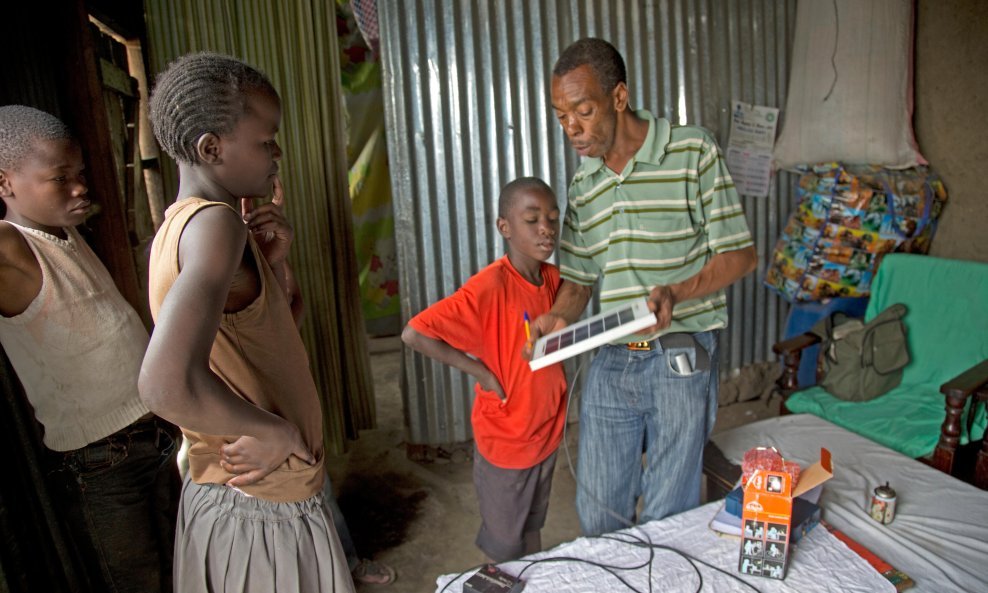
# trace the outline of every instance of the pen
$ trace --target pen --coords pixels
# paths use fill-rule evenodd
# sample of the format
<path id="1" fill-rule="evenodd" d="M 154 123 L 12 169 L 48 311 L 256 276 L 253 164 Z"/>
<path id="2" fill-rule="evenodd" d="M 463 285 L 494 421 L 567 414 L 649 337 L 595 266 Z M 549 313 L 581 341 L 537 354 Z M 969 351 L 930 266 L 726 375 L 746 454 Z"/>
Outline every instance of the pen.
<path id="1" fill-rule="evenodd" d="M 527 311 L 524 311 L 524 327 L 527 341 L 531 342 L 531 336 L 529 318 Z"/>

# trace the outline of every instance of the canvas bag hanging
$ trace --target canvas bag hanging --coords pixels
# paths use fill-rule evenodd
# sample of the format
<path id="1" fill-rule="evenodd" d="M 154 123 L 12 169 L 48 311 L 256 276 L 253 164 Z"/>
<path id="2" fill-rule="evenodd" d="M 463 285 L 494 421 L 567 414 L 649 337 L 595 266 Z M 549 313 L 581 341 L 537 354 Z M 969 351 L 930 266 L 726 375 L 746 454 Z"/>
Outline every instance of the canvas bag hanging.
<path id="1" fill-rule="evenodd" d="M 906 338 L 906 329 L 902 319 L 907 312 L 906 306 L 900 303 L 889 306 L 868 323 L 849 317 L 839 312 L 832 314 L 815 325 L 811 331 L 822 339 L 819 367 L 820 385 L 835 397 L 847 401 L 867 401 L 885 393 L 901 383 L 903 369 L 910 361 Z"/>

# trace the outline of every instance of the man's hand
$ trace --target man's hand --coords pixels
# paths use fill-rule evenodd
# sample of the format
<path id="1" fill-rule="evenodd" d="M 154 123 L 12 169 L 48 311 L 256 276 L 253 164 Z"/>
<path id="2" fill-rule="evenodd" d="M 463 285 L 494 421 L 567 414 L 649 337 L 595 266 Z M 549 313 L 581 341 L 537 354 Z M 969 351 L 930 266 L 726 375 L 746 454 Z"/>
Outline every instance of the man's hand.
<path id="1" fill-rule="evenodd" d="M 522 351 L 522 356 L 524 360 L 529 361 L 532 359 L 534 345 L 540 337 L 560 330 L 568 325 L 567 321 L 561 316 L 550 312 L 537 317 L 530 325 L 531 333 L 531 338 L 525 345 Z"/>
<path id="2" fill-rule="evenodd" d="M 220 450 L 221 455 L 220 466 L 226 471 L 236 475 L 227 482 L 228 486 L 241 487 L 256 483 L 272 472 L 286 461 L 292 454 L 309 464 L 315 463 L 315 458 L 305 445 L 297 428 L 286 421 L 283 428 L 274 439 L 262 441 L 250 436 L 242 436 L 234 442 L 223 446 Z"/>
<path id="3" fill-rule="evenodd" d="M 676 305 L 676 297 L 673 289 L 669 286 L 656 286 L 650 292 L 648 299 L 648 303 L 649 309 L 655 313 L 656 320 L 656 324 L 640 332 L 645 335 L 649 335 L 666 328 L 671 324 L 673 307 Z"/>
<path id="4" fill-rule="evenodd" d="M 242 198 L 241 207 L 243 218 L 252 233 L 266 261 L 273 267 L 283 262 L 287 258 L 293 239 L 293 230 L 284 215 L 284 192 L 280 179 L 276 174 L 273 185 L 273 198 L 271 202 L 265 203 L 254 209 L 252 198 Z"/>

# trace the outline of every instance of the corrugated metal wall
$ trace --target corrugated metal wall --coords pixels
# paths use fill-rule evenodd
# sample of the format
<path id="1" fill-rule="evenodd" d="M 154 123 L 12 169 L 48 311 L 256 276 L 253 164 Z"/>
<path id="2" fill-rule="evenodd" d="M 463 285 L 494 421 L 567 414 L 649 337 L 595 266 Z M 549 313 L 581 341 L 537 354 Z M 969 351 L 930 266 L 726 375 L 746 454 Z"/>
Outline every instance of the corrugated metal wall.
<path id="1" fill-rule="evenodd" d="M 548 92 L 552 65 L 564 46 L 584 36 L 600 36 L 614 43 L 626 58 L 632 107 L 645 107 L 673 122 L 704 125 L 726 146 L 732 100 L 783 107 L 796 0 L 628 0 L 601 2 L 590 0 L 406 0 L 379 2 L 388 142 L 394 199 L 404 320 L 458 288 L 467 278 L 504 252 L 494 227 L 496 199 L 501 185 L 520 175 L 536 175 L 548 181 L 565 207 L 565 193 L 577 161 L 552 113 Z M 782 174 L 769 198 L 742 198 L 761 260 L 758 271 L 731 289 L 729 296 L 731 327 L 722 336 L 722 367 L 725 371 L 772 358 L 771 345 L 780 334 L 786 305 L 761 285 L 762 267 L 789 212 L 792 177 Z M 471 383 L 462 375 L 405 350 L 403 388 L 410 443 L 423 444 L 458 442 L 470 439 Z"/>

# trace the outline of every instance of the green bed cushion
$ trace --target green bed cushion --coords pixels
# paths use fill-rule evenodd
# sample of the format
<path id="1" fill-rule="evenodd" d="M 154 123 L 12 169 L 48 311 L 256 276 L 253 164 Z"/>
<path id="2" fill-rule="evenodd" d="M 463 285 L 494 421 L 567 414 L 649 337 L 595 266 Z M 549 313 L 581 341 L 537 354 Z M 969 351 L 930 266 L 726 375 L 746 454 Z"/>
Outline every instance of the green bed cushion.
<path id="1" fill-rule="evenodd" d="M 890 305 L 903 302 L 908 309 L 905 321 L 911 361 L 905 368 L 901 385 L 886 394 L 867 402 L 845 402 L 834 397 L 818 386 L 794 393 L 787 399 L 786 407 L 794 413 L 811 413 L 914 458 L 930 454 L 937 444 L 945 414 L 945 398 L 939 391 L 941 385 L 988 358 L 988 264 L 908 254 L 892 254 L 884 257 L 874 281 L 865 319 L 870 320 Z M 986 422 L 983 405 L 977 412 L 972 432 L 976 441 L 984 432 Z M 969 442 L 965 412 L 961 438 L 961 444 Z"/>
<path id="2" fill-rule="evenodd" d="M 904 370 L 903 383 L 930 386 L 936 394 L 942 384 L 988 358 L 988 264 L 907 254 L 890 254 L 883 259 L 875 279 L 865 317 L 868 321 L 893 303 L 904 303 L 909 309 L 904 321 L 908 329 L 907 339 L 912 361 Z M 945 400 L 941 394 L 938 405 L 943 406 Z M 942 421 L 943 410 L 938 414 Z"/>

